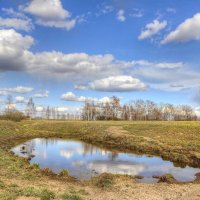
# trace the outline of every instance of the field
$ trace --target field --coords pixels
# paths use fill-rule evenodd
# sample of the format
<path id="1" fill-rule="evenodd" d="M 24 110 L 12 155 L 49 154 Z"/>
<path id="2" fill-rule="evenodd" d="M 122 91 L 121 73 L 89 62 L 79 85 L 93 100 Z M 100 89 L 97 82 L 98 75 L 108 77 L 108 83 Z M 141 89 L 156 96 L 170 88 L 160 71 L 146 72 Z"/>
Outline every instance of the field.
<path id="1" fill-rule="evenodd" d="M 37 165 L 29 165 L 26 159 L 16 157 L 9 151 L 12 146 L 28 139 L 38 137 L 49 137 L 72 138 L 81 140 L 98 145 L 119 150 L 126 151 L 143 153 L 151 155 L 157 155 L 161 156 L 165 159 L 173 161 L 177 164 L 184 166 L 187 165 L 200 167 L 200 122 L 159 122 L 155 121 L 151 122 L 147 121 L 143 122 L 115 121 L 96 121 L 92 122 L 80 121 L 53 121 L 31 120 L 17 123 L 8 121 L 0 121 L 0 199 L 6 199 L 10 200 L 17 199 L 40 199 L 44 200 L 53 199 L 67 199 L 71 200 L 86 199 L 149 199 L 196 199 L 200 198 L 200 187 L 198 179 L 192 183 L 182 184 L 184 183 L 172 183 L 174 184 L 162 183 L 151 184 L 145 183 L 137 183 L 134 177 L 104 174 L 89 181 L 80 182 L 75 180 L 67 175 L 59 176 L 53 174 L 48 170 L 40 170 Z"/>

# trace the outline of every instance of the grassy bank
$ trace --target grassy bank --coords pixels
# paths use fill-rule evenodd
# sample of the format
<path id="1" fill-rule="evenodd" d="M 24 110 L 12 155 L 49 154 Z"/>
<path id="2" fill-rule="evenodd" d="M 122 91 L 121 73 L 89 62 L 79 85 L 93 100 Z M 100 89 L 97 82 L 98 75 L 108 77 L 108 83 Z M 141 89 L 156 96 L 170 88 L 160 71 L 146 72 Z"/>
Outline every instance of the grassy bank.
<path id="1" fill-rule="evenodd" d="M 0 121 L 0 199 L 15 199 L 20 196 L 33 197 L 41 199 L 86 199 L 94 193 L 89 190 L 96 190 L 100 187 L 97 183 L 102 177 L 99 180 L 87 182 L 78 182 L 68 177 L 57 178 L 57 176 L 46 176 L 42 174 L 40 169 L 35 166 L 30 166 L 26 160 L 15 156 L 9 152 L 10 148 L 14 145 L 30 138 L 41 137 L 50 137 L 73 138 L 78 139 L 98 145 L 101 145 L 108 148 L 115 148 L 118 150 L 147 153 L 151 155 L 158 155 L 182 165 L 200 166 L 200 122 L 138 122 L 116 121 L 97 121 L 93 122 L 61 121 L 45 121 L 33 120 L 31 121 L 23 121 L 18 123 L 5 121 Z M 116 181 L 111 178 L 105 178 L 105 186 L 109 186 Z M 122 181 L 126 182 L 130 177 Z M 120 180 L 121 177 L 114 177 Z M 104 181 L 100 185 L 104 185 Z"/>
<path id="2" fill-rule="evenodd" d="M 23 139 L 38 137 L 54 137 L 73 138 L 80 139 L 84 141 L 99 145 L 102 145 L 109 148 L 110 147 L 125 151 L 131 151 L 161 156 L 166 159 L 170 160 L 183 165 L 189 164 L 191 166 L 200 167 L 200 122 L 127 122 L 123 121 L 95 122 L 75 122 L 71 121 L 67 122 L 59 121 L 36 121 L 26 121 L 17 123 L 2 121 L 0 123 L 0 130 L 1 148 L 9 148 L 21 139 Z"/>

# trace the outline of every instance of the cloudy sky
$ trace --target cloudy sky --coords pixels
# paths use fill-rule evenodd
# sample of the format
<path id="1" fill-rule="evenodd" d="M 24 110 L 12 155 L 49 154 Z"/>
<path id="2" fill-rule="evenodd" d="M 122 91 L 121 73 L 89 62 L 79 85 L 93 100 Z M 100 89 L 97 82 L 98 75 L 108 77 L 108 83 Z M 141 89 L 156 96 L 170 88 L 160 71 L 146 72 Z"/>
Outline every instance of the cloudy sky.
<path id="1" fill-rule="evenodd" d="M 11 94 L 19 104 L 25 101 L 29 97 L 33 97 L 37 105 L 67 107 L 78 107 L 87 99 L 92 99 L 96 101 L 104 101 L 115 94 L 125 103 L 135 99 L 148 99 L 158 102 L 167 102 L 177 104 L 189 104 L 197 107 L 200 99 L 196 94 L 199 89 L 200 83 L 200 0 L 170 0 L 166 1 L 154 0 L 72 0 L 0 0 L 0 101 L 4 101 L 7 95 Z"/>

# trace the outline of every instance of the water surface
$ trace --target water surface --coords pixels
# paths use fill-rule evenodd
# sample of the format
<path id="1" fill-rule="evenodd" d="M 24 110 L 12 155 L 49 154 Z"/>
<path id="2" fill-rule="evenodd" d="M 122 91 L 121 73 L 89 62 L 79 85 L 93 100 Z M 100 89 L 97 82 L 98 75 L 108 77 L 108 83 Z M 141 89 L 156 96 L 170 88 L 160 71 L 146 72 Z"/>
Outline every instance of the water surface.
<path id="1" fill-rule="evenodd" d="M 80 141 L 61 139 L 50 139 L 37 138 L 28 141 L 13 148 L 12 151 L 16 154 L 20 156 L 27 157 L 31 157 L 30 163 L 38 163 L 42 169 L 46 167 L 50 168 L 53 172 L 58 173 L 63 169 L 67 169 L 70 175 L 80 180 L 87 180 L 96 175 L 106 172 L 116 174 L 124 174 L 136 176 L 136 175 L 145 177 L 140 181 L 145 182 L 154 182 L 158 180 L 151 178 L 155 175 L 158 176 L 163 175 L 168 173 L 173 175 L 178 181 L 193 181 L 195 178 L 195 174 L 200 172 L 200 169 L 189 167 L 182 168 L 180 167 L 175 167 L 172 162 L 163 160 L 162 158 L 155 156 L 151 157 L 144 155 L 139 155 L 131 153 L 124 153 L 103 149 L 90 144 L 85 143 Z"/>

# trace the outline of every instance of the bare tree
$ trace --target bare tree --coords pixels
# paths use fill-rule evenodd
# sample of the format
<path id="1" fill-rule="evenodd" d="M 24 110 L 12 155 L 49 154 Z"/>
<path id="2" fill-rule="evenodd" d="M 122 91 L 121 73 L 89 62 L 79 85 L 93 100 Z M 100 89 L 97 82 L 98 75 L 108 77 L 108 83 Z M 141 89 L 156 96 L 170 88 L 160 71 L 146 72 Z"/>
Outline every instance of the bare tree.
<path id="1" fill-rule="evenodd" d="M 6 110 L 7 112 L 12 111 L 15 109 L 15 105 L 13 99 L 14 98 L 10 95 L 8 95 L 6 101 Z"/>
<path id="2" fill-rule="evenodd" d="M 27 104 L 26 112 L 27 116 L 31 119 L 34 118 L 34 117 L 36 113 L 35 105 L 32 98 L 30 98 Z"/>

